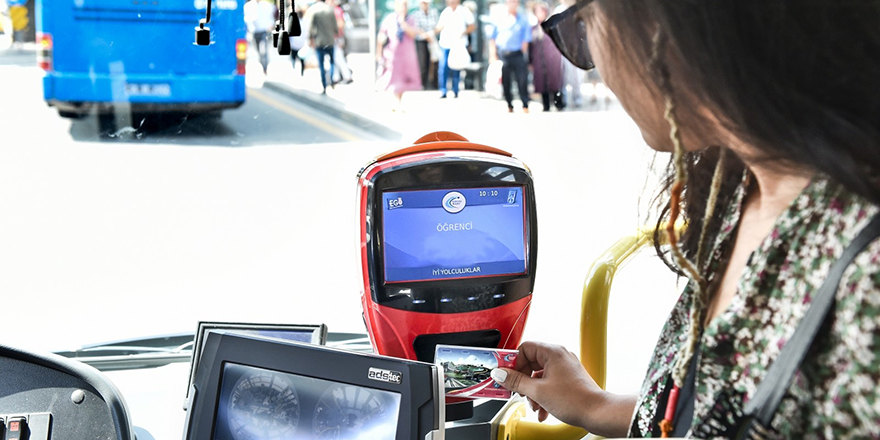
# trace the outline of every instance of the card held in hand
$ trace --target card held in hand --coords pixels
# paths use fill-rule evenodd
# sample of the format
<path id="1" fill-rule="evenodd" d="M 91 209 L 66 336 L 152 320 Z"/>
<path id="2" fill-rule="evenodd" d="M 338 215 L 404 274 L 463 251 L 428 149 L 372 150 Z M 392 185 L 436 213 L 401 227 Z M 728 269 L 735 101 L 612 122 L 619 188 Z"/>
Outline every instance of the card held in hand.
<path id="1" fill-rule="evenodd" d="M 512 350 L 444 345 L 436 345 L 435 362 L 444 373 L 445 389 L 446 396 L 453 397 L 500 399 L 509 399 L 513 394 L 489 377 L 492 370 L 499 367 L 514 368 L 516 358 L 518 351 Z"/>

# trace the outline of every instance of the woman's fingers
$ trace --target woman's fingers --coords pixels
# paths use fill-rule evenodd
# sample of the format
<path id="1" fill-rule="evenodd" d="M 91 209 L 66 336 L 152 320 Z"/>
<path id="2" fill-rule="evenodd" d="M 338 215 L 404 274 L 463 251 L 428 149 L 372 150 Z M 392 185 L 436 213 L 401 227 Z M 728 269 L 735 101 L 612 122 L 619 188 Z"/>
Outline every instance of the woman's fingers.
<path id="1" fill-rule="evenodd" d="M 549 416 L 549 414 L 547 410 L 543 408 L 539 408 L 538 413 L 538 418 L 539 422 L 544 422 Z"/>
<path id="2" fill-rule="evenodd" d="M 539 404 L 529 397 L 526 397 L 530 407 L 533 411 L 538 411 L 543 408 Z"/>
<path id="3" fill-rule="evenodd" d="M 537 380 L 530 376 L 515 370 L 504 368 L 497 368 L 492 370 L 490 374 L 493 380 L 500 384 L 505 388 L 509 390 L 523 395 L 530 396 L 537 392 L 534 381 Z"/>
<path id="4" fill-rule="evenodd" d="M 526 396 L 528 402 L 532 410 L 537 412 L 538 411 L 543 409 L 535 400 L 530 397 Z M 536 371 L 532 373 L 532 377 L 535 378 L 539 378 L 543 377 L 543 370 L 541 371 Z"/>
<path id="5" fill-rule="evenodd" d="M 540 371 L 544 369 L 548 359 L 561 353 L 569 353 L 563 346 L 530 341 L 521 344 L 518 349 L 518 355 L 515 364 L 515 369 L 528 374 L 532 371 Z"/>

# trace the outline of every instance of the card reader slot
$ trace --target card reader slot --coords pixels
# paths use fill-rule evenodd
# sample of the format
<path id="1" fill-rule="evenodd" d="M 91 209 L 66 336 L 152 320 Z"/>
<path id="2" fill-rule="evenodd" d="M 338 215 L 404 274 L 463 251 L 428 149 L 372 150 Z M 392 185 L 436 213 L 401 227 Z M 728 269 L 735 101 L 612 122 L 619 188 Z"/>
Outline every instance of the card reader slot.
<path id="1" fill-rule="evenodd" d="M 419 361 L 434 363 L 435 348 L 437 344 L 490 348 L 498 348 L 502 336 L 498 330 L 492 329 L 490 330 L 484 330 L 461 332 L 418 335 L 413 342 L 413 347 Z"/>

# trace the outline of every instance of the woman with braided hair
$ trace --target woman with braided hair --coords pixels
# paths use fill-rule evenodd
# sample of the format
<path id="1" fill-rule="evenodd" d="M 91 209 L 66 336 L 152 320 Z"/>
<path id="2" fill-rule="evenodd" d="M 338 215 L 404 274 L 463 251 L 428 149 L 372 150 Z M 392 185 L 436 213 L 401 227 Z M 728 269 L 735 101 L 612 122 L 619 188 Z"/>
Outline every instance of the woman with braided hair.
<path id="1" fill-rule="evenodd" d="M 669 245 L 657 249 L 670 268 L 690 279 L 660 336 L 639 396 L 614 395 L 600 389 L 573 355 L 562 347 L 533 342 L 522 343 L 516 369 L 496 369 L 492 376 L 505 387 L 525 395 L 542 420 L 549 414 L 602 436 L 659 436 L 734 437 L 742 411 L 797 326 L 835 261 L 878 211 L 880 154 L 880 0 L 751 0 L 727 1 L 632 0 L 583 0 L 542 25 L 568 60 L 585 70 L 596 66 L 653 149 L 671 153 L 668 176 L 659 197 L 656 236 L 667 234 Z M 770 438 L 880 438 L 880 241 L 875 240 L 856 256 L 843 273 L 830 314 L 763 435 Z M 677 221 L 687 225 L 680 238 L 673 232 Z"/>

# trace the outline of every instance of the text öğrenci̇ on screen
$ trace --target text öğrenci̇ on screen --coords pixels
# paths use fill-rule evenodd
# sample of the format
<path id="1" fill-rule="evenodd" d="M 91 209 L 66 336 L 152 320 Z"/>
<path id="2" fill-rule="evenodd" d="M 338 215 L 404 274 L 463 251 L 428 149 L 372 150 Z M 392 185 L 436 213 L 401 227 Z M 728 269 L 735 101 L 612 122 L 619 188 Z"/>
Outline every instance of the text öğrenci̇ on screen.
<path id="1" fill-rule="evenodd" d="M 523 187 L 504 187 L 384 192 L 383 199 L 384 268 L 386 283 L 438 280 L 520 274 L 526 273 L 526 232 Z"/>

